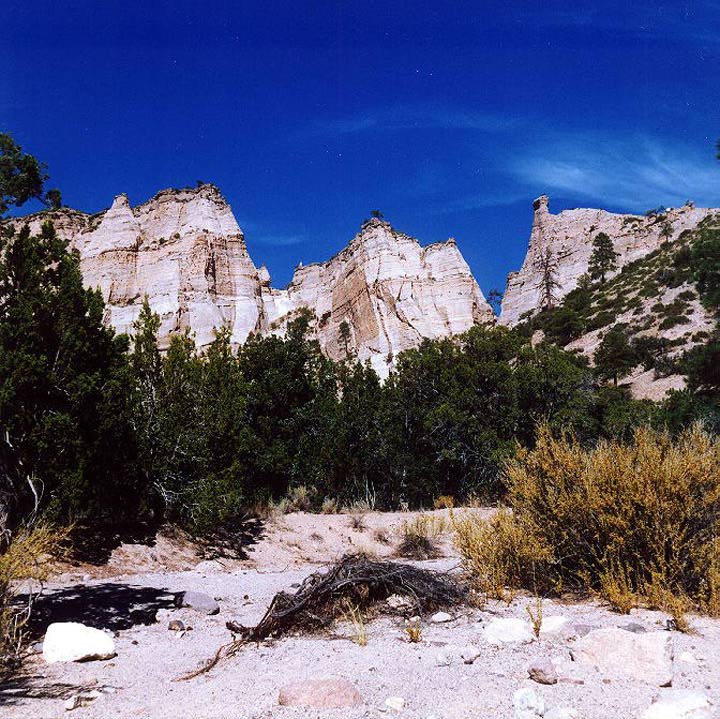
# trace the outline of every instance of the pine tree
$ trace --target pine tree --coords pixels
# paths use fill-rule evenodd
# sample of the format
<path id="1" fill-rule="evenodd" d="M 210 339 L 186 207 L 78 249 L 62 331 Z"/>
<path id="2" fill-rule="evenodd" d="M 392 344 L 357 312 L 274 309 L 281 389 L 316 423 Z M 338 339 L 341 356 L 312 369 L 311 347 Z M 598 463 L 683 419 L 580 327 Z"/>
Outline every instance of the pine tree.
<path id="1" fill-rule="evenodd" d="M 597 374 L 603 379 L 612 379 L 615 386 L 618 384 L 618 380 L 627 375 L 639 362 L 637 352 L 632 346 L 625 331 L 618 326 L 614 326 L 606 333 L 594 354 L 594 358 Z"/>
<path id="2" fill-rule="evenodd" d="M 593 241 L 593 251 L 591 255 L 588 269 L 591 279 L 600 279 L 601 284 L 605 284 L 607 272 L 608 273 L 617 267 L 616 258 L 620 255 L 615 252 L 613 242 L 609 236 L 604 232 L 600 232 Z"/>

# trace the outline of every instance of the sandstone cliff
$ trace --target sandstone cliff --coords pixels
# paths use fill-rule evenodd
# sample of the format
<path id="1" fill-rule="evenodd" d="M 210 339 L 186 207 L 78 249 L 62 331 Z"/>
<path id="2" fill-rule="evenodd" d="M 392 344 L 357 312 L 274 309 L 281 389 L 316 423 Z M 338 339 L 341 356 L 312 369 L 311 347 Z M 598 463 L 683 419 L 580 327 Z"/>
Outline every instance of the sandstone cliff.
<path id="1" fill-rule="evenodd" d="M 527 254 L 520 270 L 509 274 L 499 322 L 511 326 L 517 324 L 524 314 L 537 312 L 540 302 L 540 285 L 542 274 L 539 263 L 542 253 L 548 251 L 557 263 L 556 279 L 559 284 L 556 294 L 558 301 L 575 288 L 581 275 L 587 273 L 594 238 L 602 231 L 612 238 L 617 254 L 617 271 L 627 264 L 645 256 L 657 249 L 664 241 L 677 239 L 684 230 L 692 229 L 713 210 L 695 207 L 690 203 L 680 208 L 670 208 L 660 215 L 644 216 L 612 213 L 595 209 L 579 209 L 565 210 L 557 214 L 550 213 L 548 196 L 543 195 L 534 202 L 534 219 Z M 662 236 L 666 223 L 669 228 L 670 235 Z"/>
<path id="2" fill-rule="evenodd" d="M 161 319 L 160 342 L 165 346 L 172 334 L 190 327 L 200 347 L 212 341 L 214 329 L 226 325 L 235 344 L 242 344 L 251 332 L 280 333 L 303 306 L 315 315 L 314 330 L 326 353 L 338 360 L 349 354 L 364 362 L 367 358 L 383 377 L 400 351 L 418 345 L 422 339 L 448 336 L 465 331 L 475 323 L 493 320 L 493 314 L 453 239 L 422 248 L 415 239 L 394 230 L 389 224 L 379 219 L 367 220 L 347 248 L 325 263 L 299 267 L 287 289 L 272 288 L 266 267 L 257 268 L 249 256 L 242 233 L 229 206 L 215 186 L 203 185 L 193 189 L 163 191 L 142 205 L 131 207 L 125 194 L 117 197 L 109 209 L 94 216 L 68 209 L 21 218 L 16 223 L 29 221 L 35 231 L 45 219 L 52 219 L 59 234 L 79 250 L 86 285 L 100 288 L 108 306 L 106 320 L 121 332 L 131 332 L 145 294 Z M 347 340 L 340 338 L 340 326 L 346 321 L 351 332 Z"/>

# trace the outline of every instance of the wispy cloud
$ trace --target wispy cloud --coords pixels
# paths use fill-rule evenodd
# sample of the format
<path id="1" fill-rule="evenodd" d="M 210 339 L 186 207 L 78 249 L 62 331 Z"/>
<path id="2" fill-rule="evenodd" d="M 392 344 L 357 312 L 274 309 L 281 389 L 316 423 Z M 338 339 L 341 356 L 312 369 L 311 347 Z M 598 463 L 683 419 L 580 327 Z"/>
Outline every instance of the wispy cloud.
<path id="1" fill-rule="evenodd" d="M 704 154 L 693 148 L 648 137 L 630 137 L 621 139 L 616 136 L 596 133 L 583 133 L 557 137 L 525 152 L 510 163 L 509 171 L 516 179 L 541 191 L 558 192 L 587 199 L 600 204 L 626 207 L 640 211 L 659 204 L 678 205 L 691 198 L 701 205 L 717 206 L 720 202 L 720 171 L 710 144 Z"/>
<path id="2" fill-rule="evenodd" d="M 430 109 L 424 108 L 398 106 L 398 107 L 377 109 L 349 117 L 314 124 L 311 131 L 315 134 L 326 134 L 340 136 L 368 132 L 419 129 L 453 129 L 492 133 L 508 129 L 518 122 L 499 115 L 469 112 L 447 108 Z"/>
<path id="3" fill-rule="evenodd" d="M 253 234 L 250 238 L 251 242 L 256 245 L 280 247 L 287 246 L 292 246 L 304 243 L 308 240 L 304 235 L 296 234 L 290 234 L 286 235 L 280 234 L 266 235 L 261 233 L 257 235 Z"/>

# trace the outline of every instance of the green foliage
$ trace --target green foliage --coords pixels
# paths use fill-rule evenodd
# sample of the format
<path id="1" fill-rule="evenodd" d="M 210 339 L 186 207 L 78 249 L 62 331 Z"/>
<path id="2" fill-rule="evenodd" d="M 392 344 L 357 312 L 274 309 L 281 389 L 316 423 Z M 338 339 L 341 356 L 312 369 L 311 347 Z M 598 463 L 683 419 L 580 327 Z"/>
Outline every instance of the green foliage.
<path id="1" fill-rule="evenodd" d="M 720 228 L 718 224 L 720 218 L 715 217 L 701 224 L 698 234 L 692 245 L 690 263 L 695 280 L 703 302 L 711 311 L 717 311 L 720 306 Z"/>
<path id="2" fill-rule="evenodd" d="M 616 259 L 619 254 L 615 252 L 613 243 L 610 237 L 604 232 L 600 232 L 593 241 L 593 251 L 590 258 L 589 267 L 589 274 L 592 279 L 600 279 L 601 284 L 605 284 L 606 274 L 611 271 L 616 267 Z"/>
<path id="3" fill-rule="evenodd" d="M 616 386 L 619 379 L 627 375 L 638 363 L 638 357 L 629 340 L 626 330 L 616 325 L 605 334 L 594 356 L 595 365 L 598 376 L 603 379 L 612 379 Z"/>
<path id="4" fill-rule="evenodd" d="M 41 199 L 44 183 L 47 179 L 46 166 L 30 154 L 23 153 L 22 149 L 9 134 L 0 133 L 0 218 L 4 215 L 10 207 L 20 207 L 32 198 Z"/>
<path id="5" fill-rule="evenodd" d="M 104 304 L 99 292 L 83 288 L 78 258 L 46 222 L 39 236 L 31 236 L 27 225 L 17 234 L 8 231 L 0 241 L 0 429 L 1 433 L 0 470 L 5 486 L 3 490 L 14 524 L 40 510 L 54 520 L 113 522 L 142 514 L 146 494 L 135 468 L 135 443 L 129 419 L 128 376 L 125 354 L 128 341 L 103 325 Z"/>

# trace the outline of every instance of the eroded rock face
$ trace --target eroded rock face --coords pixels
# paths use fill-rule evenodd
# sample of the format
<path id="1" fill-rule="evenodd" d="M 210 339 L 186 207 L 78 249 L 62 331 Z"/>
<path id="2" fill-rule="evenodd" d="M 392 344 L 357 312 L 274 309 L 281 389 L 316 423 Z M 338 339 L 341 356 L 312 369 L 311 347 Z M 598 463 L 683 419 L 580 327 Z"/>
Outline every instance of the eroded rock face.
<path id="1" fill-rule="evenodd" d="M 161 319 L 160 344 L 166 347 L 172 334 L 190 328 L 201 348 L 213 340 L 215 327 L 229 326 L 233 343 L 242 344 L 251 332 L 280 333 L 304 306 L 315 315 L 314 330 L 324 350 L 335 360 L 350 355 L 362 361 L 368 359 L 383 377 L 400 351 L 418 345 L 423 338 L 437 338 L 463 332 L 476 323 L 494 320 L 492 313 L 454 240 L 423 247 L 414 239 L 397 231 L 378 218 L 366 222 L 347 248 L 325 263 L 298 268 L 287 290 L 272 289 L 266 267 L 256 268 L 248 253 L 242 232 L 227 202 L 212 184 L 192 189 L 164 190 L 142 205 L 131 207 L 125 194 L 116 197 L 110 209 L 92 216 L 68 209 L 21 218 L 14 223 L 29 221 L 34 232 L 44 220 L 52 220 L 59 235 L 79 251 L 86 285 L 100 288 L 108 306 L 106 320 L 120 332 L 132 333 L 145 294 Z M 350 334 L 341 338 L 341 323 L 347 322 Z"/>
<path id="2" fill-rule="evenodd" d="M 606 233 L 613 241 L 617 256 L 617 269 L 654 251 L 665 241 L 673 241 L 685 230 L 692 229 L 709 214 L 717 210 L 697 208 L 691 202 L 680 208 L 670 208 L 661 216 L 645 216 L 613 213 L 596 209 L 571 209 L 553 215 L 549 210 L 549 199 L 544 194 L 534 202 L 534 219 L 527 253 L 522 268 L 508 276 L 506 291 L 503 298 L 500 323 L 511 326 L 517 324 L 525 313 L 535 313 L 539 308 L 542 273 L 539 263 L 540 258 L 548 249 L 557 266 L 556 279 L 559 285 L 556 291 L 556 299 L 560 300 L 577 286 L 578 279 L 587 272 L 594 238 L 601 232 Z M 666 223 L 670 234 L 664 234 Z"/>

